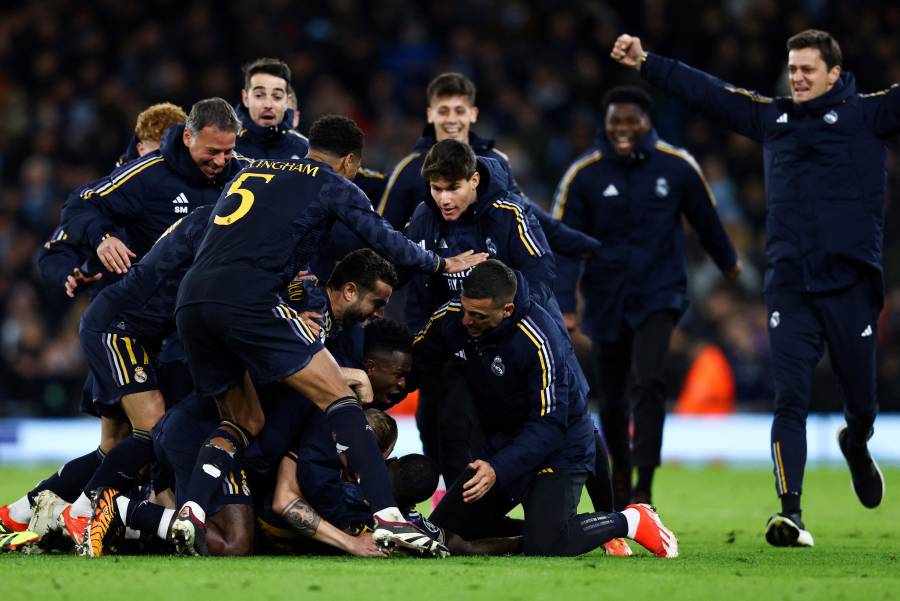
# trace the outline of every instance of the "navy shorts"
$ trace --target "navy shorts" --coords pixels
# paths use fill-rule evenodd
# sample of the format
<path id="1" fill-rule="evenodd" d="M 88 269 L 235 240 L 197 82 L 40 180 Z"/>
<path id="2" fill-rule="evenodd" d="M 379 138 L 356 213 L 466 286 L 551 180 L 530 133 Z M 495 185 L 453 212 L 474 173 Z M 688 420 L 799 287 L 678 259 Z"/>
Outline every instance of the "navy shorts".
<path id="1" fill-rule="evenodd" d="M 305 367 L 316 353 L 324 348 L 320 340 L 302 320 L 297 312 L 284 303 L 280 303 L 268 310 L 239 307 L 215 303 L 200 303 L 179 308 L 176 315 L 177 325 L 197 391 L 204 395 L 215 396 L 240 383 L 246 370 L 255 382 L 260 385 L 284 379 Z"/>
<path id="2" fill-rule="evenodd" d="M 183 504 L 200 447 L 219 422 L 214 408 L 208 415 L 200 416 L 176 408 L 168 412 L 152 431 L 154 451 L 162 473 L 169 472 L 174 478 L 174 493 L 179 507 Z M 214 515 L 227 505 L 252 505 L 253 503 L 245 469 L 237 468 L 223 475 L 220 487 L 215 493 L 206 509 L 207 515 Z"/>
<path id="3" fill-rule="evenodd" d="M 99 416 L 106 415 L 118 410 L 119 401 L 125 395 L 155 390 L 159 389 L 154 357 L 137 338 L 124 331 L 113 328 L 107 331 L 98 331 L 87 328 L 82 324 L 79 332 L 81 344 L 89 374 L 90 392 L 83 396 L 81 409 L 88 413 Z"/>

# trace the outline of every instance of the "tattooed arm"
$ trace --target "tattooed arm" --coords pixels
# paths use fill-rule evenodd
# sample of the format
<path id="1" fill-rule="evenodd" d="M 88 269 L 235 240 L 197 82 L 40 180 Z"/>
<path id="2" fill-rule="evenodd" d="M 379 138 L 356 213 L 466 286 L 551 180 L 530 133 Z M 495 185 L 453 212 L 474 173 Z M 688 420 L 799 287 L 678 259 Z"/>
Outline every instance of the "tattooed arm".
<path id="1" fill-rule="evenodd" d="M 303 496 L 296 474 L 296 462 L 289 457 L 285 457 L 280 464 L 273 503 L 273 509 L 281 515 L 291 527 L 303 536 L 340 549 L 354 556 L 369 557 L 386 557 L 388 553 L 375 545 L 369 533 L 354 537 L 339 529 L 321 517 Z"/>
<path id="2" fill-rule="evenodd" d="M 298 496 L 283 509 L 281 515 L 291 526 L 295 530 L 304 537 L 315 538 L 321 522 L 321 518 L 312 506 L 307 503 L 303 498 Z"/>

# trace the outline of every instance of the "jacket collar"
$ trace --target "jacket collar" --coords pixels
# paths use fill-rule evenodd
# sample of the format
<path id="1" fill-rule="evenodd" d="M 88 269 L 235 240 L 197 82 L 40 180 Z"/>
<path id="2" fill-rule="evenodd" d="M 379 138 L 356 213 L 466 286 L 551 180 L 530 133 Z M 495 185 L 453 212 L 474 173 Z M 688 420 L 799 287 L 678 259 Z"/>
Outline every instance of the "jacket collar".
<path id="1" fill-rule="evenodd" d="M 469 135 L 469 143 L 476 155 L 482 155 L 486 154 L 494 148 L 495 142 L 493 139 L 483 138 L 470 130 Z M 426 152 L 436 143 L 436 134 L 433 124 L 427 124 L 423 129 L 421 134 L 416 143 L 415 150 Z"/>
<path id="2" fill-rule="evenodd" d="M 514 271 L 517 282 L 517 288 L 513 303 L 515 307 L 512 315 L 501 322 L 497 327 L 486 334 L 477 338 L 467 337 L 469 342 L 480 345 L 491 344 L 495 344 L 515 328 L 517 323 L 521 321 L 528 313 L 531 307 L 530 290 L 527 281 L 519 271 Z M 465 333 L 465 329 L 460 320 L 460 327 Z"/>
<path id="3" fill-rule="evenodd" d="M 796 110 L 801 113 L 811 113 L 815 114 L 823 112 L 842 103 L 849 98 L 856 94 L 856 87 L 855 78 L 851 72 L 842 72 L 837 82 L 824 94 L 807 102 L 794 104 Z"/>
<path id="4" fill-rule="evenodd" d="M 247 109 L 242 103 L 238 103 L 235 107 L 235 111 L 241 122 L 243 129 L 239 134 L 239 136 L 249 135 L 260 142 L 264 147 L 276 146 L 292 128 L 293 118 L 294 113 L 293 109 L 287 109 L 281 122 L 276 125 L 265 127 L 256 124 L 251 118 Z"/>
<path id="5" fill-rule="evenodd" d="M 228 181 L 241 169 L 240 162 L 233 157 L 221 172 L 211 179 L 204 174 L 192 159 L 187 148 L 183 142 L 184 124 L 177 124 L 166 129 L 159 151 L 165 159 L 167 164 L 182 178 L 195 185 L 213 185 L 220 186 Z"/>
<path id="6" fill-rule="evenodd" d="M 654 150 L 659 139 L 656 129 L 652 128 L 629 156 L 623 157 L 617 154 L 608 139 L 605 127 L 600 126 L 597 131 L 595 137 L 595 145 L 602 153 L 604 157 L 627 164 L 631 164 L 642 161 L 648 158 Z"/>
<path id="7" fill-rule="evenodd" d="M 471 221 L 476 219 L 487 210 L 496 199 L 507 194 L 509 189 L 509 174 L 498 160 L 487 157 L 477 157 L 477 170 L 480 176 L 479 184 L 476 191 L 477 195 L 476 201 L 470 205 L 460 218 L 463 221 Z M 439 208 L 428 190 L 425 200 L 426 205 L 432 210 L 439 221 L 444 224 Z"/>

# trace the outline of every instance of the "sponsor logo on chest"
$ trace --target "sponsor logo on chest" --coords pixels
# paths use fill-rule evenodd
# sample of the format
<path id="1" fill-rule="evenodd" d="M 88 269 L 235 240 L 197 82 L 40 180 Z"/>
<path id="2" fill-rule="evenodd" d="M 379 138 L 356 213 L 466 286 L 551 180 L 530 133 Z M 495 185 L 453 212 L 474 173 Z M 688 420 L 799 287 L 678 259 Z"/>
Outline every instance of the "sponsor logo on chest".
<path id="1" fill-rule="evenodd" d="M 176 214 L 189 214 L 189 201 L 183 192 L 177 195 L 172 201 L 173 207 L 173 212 Z"/>

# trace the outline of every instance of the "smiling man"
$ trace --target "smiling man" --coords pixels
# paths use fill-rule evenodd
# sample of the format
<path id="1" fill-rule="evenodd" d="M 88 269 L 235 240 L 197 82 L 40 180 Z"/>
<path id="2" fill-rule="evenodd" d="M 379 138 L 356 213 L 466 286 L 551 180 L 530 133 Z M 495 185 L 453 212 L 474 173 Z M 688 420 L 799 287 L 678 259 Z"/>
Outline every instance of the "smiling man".
<path id="1" fill-rule="evenodd" d="M 79 240 L 92 247 L 105 268 L 116 274 L 123 274 L 144 255 L 168 227 L 203 204 L 214 204 L 226 183 L 245 165 L 239 160 L 233 160 L 236 136 L 241 126 L 232 108 L 222 98 L 207 98 L 194 104 L 185 124 L 173 125 L 165 131 L 160 148 L 118 168 L 107 177 L 81 190 L 80 199 L 65 204 L 62 215 L 63 228 L 71 240 Z"/>
<path id="2" fill-rule="evenodd" d="M 727 278 L 737 277 L 741 265 L 716 213 L 715 201 L 696 162 L 687 152 L 659 140 L 650 120 L 651 99 L 643 89 L 632 87 L 613 88 L 603 99 L 604 124 L 597 133 L 595 146 L 570 165 L 557 189 L 553 215 L 568 225 L 604 242 L 603 246 L 586 264 L 580 287 L 585 300 L 584 322 L 600 372 L 600 392 L 604 400 L 601 421 L 613 461 L 613 481 L 617 509 L 632 501 L 650 502 L 653 473 L 660 462 L 665 398 L 663 370 L 672 330 L 687 306 L 686 248 L 681 216 L 686 216 L 704 247 Z M 575 292 L 580 264 L 559 256 L 555 289 L 569 325 L 575 323 Z M 638 476 L 633 496 L 631 492 L 632 466 L 637 468 Z M 633 414 L 634 428 L 629 445 L 629 421 Z"/>
<path id="3" fill-rule="evenodd" d="M 618 537 L 630 537 L 659 557 L 672 558 L 678 555 L 677 541 L 648 504 L 631 505 L 620 512 L 577 513 L 583 486 L 596 465 L 593 430 L 573 348 L 563 328 L 550 313 L 533 300 L 526 277 L 492 258 L 473 268 L 463 281 L 460 297 L 439 307 L 413 341 L 413 380 L 428 377 L 446 359 L 459 369 L 475 397 L 475 407 L 485 438 L 484 444 L 473 450 L 472 458 L 430 517 L 434 523 L 468 540 L 506 535 L 497 530 L 504 516 L 521 501 L 524 508 L 523 552 L 528 555 L 573 556 L 588 552 Z"/>
<path id="4" fill-rule="evenodd" d="M 429 191 L 428 197 L 417 208 L 409 222 L 406 235 L 421 246 L 442 256 L 453 256 L 455 248 L 466 245 L 503 261 L 525 274 L 541 304 L 553 314 L 560 313 L 549 285 L 554 273 L 554 259 L 541 226 L 519 194 L 512 190 L 510 173 L 503 163 L 486 157 L 477 157 L 471 146 L 458 140 L 446 139 L 431 147 L 420 171 Z M 407 320 L 415 327 L 421 327 L 433 310 L 459 293 L 462 280 L 466 273 L 436 277 L 432 275 L 414 276 L 413 289 L 407 302 Z"/>
<path id="5" fill-rule="evenodd" d="M 883 302 L 883 218 L 886 183 L 886 140 L 900 132 L 900 87 L 872 94 L 858 94 L 854 77 L 842 69 L 842 51 L 833 37 L 825 31 L 805 30 L 786 41 L 791 98 L 770 98 L 736 87 L 676 61 L 643 51 L 640 39 L 626 34 L 617 39 L 610 54 L 614 60 L 640 71 L 642 76 L 689 106 L 763 145 L 767 202 L 767 266 L 764 291 L 769 313 L 769 342 L 775 389 L 775 413 L 771 436 L 771 448 L 782 511 L 769 518 L 766 539 L 772 546 L 813 546 L 813 539 L 801 520 L 800 498 L 806 455 L 805 421 L 810 401 L 813 372 L 827 345 L 832 366 L 845 395 L 846 425 L 839 430 L 838 443 L 850 469 L 853 489 L 865 508 L 879 506 L 884 492 L 883 477 L 867 449 L 876 414 L 876 349 L 878 315 Z"/>

